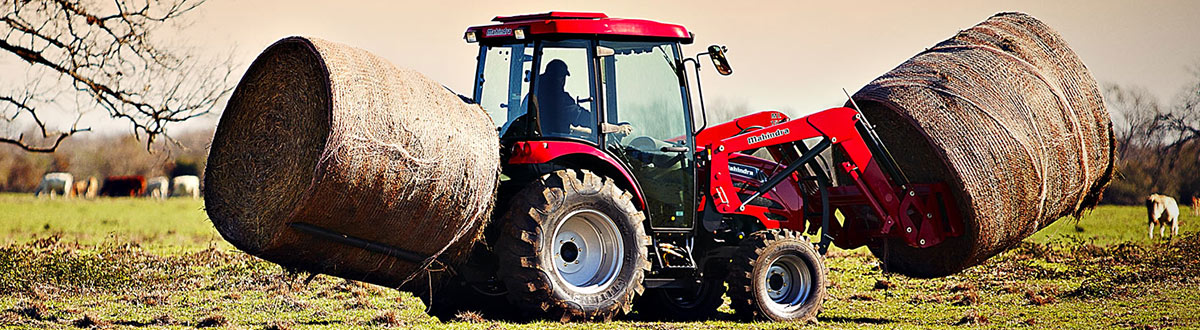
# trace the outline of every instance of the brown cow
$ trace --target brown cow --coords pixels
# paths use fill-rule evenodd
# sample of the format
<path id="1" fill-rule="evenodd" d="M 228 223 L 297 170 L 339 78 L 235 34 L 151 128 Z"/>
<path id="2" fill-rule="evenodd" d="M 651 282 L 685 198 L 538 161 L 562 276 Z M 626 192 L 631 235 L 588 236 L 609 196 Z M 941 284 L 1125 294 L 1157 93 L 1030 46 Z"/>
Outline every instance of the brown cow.
<path id="1" fill-rule="evenodd" d="M 73 191 L 74 195 L 78 197 L 91 199 L 96 197 L 99 190 L 99 184 L 97 179 L 93 176 L 86 180 L 80 179 L 74 183 Z"/>
<path id="2" fill-rule="evenodd" d="M 139 196 L 143 194 L 146 188 L 146 181 L 143 176 L 137 175 L 135 176 L 117 176 L 107 177 L 103 186 L 99 193 L 103 195 L 115 197 L 126 197 Z"/>

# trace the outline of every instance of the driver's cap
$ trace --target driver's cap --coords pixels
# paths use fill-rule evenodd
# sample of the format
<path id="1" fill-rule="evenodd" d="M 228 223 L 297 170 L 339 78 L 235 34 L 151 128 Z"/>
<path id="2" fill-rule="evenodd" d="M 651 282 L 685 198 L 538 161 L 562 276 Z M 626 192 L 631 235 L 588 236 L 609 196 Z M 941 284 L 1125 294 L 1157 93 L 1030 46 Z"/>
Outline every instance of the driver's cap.
<path id="1" fill-rule="evenodd" d="M 555 75 L 570 76 L 567 66 L 562 60 L 558 59 L 554 59 L 547 64 L 544 74 Z"/>

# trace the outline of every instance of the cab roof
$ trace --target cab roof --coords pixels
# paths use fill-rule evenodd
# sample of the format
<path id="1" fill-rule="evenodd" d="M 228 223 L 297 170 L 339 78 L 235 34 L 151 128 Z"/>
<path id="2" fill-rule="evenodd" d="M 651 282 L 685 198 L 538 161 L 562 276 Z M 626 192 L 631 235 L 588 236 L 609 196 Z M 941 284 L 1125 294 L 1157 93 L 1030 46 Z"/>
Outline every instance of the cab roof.
<path id="1" fill-rule="evenodd" d="M 500 24 L 475 26 L 468 28 L 467 32 L 475 32 L 479 42 L 499 42 L 515 40 L 518 33 L 527 34 L 526 38 L 566 37 L 593 36 L 605 38 L 632 40 L 647 39 L 667 39 L 689 44 L 693 41 L 693 35 L 680 25 L 640 19 L 609 18 L 605 13 L 587 12 L 568 12 L 550 11 L 552 12 L 507 16 L 498 16 L 492 19 Z"/>

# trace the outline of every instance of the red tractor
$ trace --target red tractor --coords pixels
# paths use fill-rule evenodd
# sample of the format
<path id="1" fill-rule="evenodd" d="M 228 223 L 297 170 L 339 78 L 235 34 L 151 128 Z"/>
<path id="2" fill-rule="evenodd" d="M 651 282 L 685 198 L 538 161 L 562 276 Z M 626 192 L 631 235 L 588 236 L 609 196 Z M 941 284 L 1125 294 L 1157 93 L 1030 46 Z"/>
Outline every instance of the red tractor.
<path id="1" fill-rule="evenodd" d="M 962 222 L 944 183 L 909 183 L 867 121 L 852 107 L 833 108 L 795 119 L 776 111 L 757 112 L 726 123 L 708 125 L 700 93 L 698 110 L 690 94 L 693 87 L 700 92 L 700 58 L 707 55 L 722 75 L 732 74 L 721 46 L 712 46 L 694 57 L 684 57 L 682 47 L 694 38 L 683 26 L 638 19 L 615 19 L 600 13 L 553 12 L 541 14 L 495 17 L 496 24 L 468 28 L 465 41 L 480 44 L 473 99 L 493 117 L 501 137 L 503 169 L 495 216 L 467 264 L 460 268 L 454 280 L 427 302 L 435 315 L 466 309 L 490 313 L 511 312 L 565 320 L 607 319 L 636 310 L 645 318 L 697 319 L 713 315 L 727 292 L 737 316 L 780 321 L 814 319 L 826 294 L 827 270 L 822 257 L 831 244 L 847 249 L 896 238 L 914 247 L 929 247 L 963 232 Z"/>

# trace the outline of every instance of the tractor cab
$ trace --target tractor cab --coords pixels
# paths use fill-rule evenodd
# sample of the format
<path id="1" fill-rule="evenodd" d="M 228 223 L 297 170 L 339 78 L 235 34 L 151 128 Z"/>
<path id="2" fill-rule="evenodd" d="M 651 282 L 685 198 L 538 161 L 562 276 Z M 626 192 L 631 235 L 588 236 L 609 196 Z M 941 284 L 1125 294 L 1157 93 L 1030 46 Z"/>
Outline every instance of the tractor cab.
<path id="1" fill-rule="evenodd" d="M 694 222 L 696 178 L 691 104 L 680 45 L 692 43 L 693 37 L 683 26 L 646 20 L 610 18 L 601 13 L 551 12 L 539 14 L 494 17 L 496 24 L 471 27 L 463 35 L 467 42 L 479 44 L 478 64 L 474 84 L 473 99 L 486 110 L 497 126 L 507 164 L 536 164 L 566 161 L 624 181 L 622 187 L 632 191 L 655 228 L 690 229 Z"/>
<path id="2" fill-rule="evenodd" d="M 466 41 L 481 44 L 473 97 L 492 117 L 504 139 L 555 138 L 600 144 L 604 126 L 597 123 L 619 124 L 622 119 L 620 114 L 641 115 L 640 111 L 619 111 L 622 105 L 637 107 L 659 105 L 664 109 L 648 116 L 682 125 L 686 102 L 684 82 L 678 78 L 679 43 L 691 43 L 692 36 L 681 26 L 643 20 L 613 19 L 599 13 L 550 12 L 542 14 L 495 17 L 496 24 L 469 28 L 465 35 Z M 683 127 L 676 127 L 675 137 L 685 135 Z M 671 117 L 660 116 L 670 111 Z"/>

